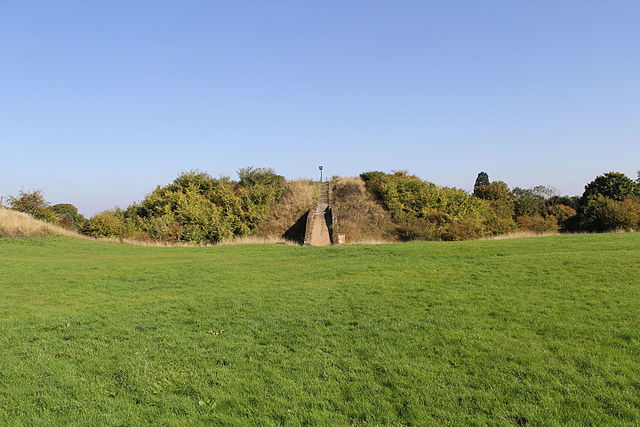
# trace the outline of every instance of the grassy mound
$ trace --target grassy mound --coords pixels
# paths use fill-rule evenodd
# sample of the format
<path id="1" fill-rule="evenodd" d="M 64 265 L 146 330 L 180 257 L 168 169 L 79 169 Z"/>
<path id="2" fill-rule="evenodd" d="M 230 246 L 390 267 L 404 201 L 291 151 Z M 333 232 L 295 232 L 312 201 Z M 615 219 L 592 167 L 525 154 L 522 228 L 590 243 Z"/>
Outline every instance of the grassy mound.
<path id="1" fill-rule="evenodd" d="M 9 237 L 34 237 L 52 235 L 56 236 L 79 237 L 83 237 L 75 232 L 56 225 L 51 224 L 37 219 L 27 214 L 13 210 L 0 207 L 0 236 Z"/>
<path id="2" fill-rule="evenodd" d="M 303 214 L 316 205 L 319 195 L 319 184 L 309 180 L 293 180 L 284 182 L 283 197 L 277 202 L 264 222 L 260 224 L 253 234 L 255 237 L 274 238 L 282 238 L 285 234 L 300 218 Z"/>
<path id="3" fill-rule="evenodd" d="M 587 425 L 636 424 L 640 422 L 640 262 L 640 233 L 449 243 L 433 242 L 370 246 L 362 245 L 316 248 L 280 245 L 166 248 L 130 246 L 56 237 L 33 239 L 0 239 L 0 386 L 0 425 L 66 425 L 71 420 L 80 425 L 345 425 L 349 424 L 414 425 L 445 423 L 456 425 Z"/>
<path id="4" fill-rule="evenodd" d="M 385 210 L 374 198 L 372 194 L 367 190 L 362 179 L 358 177 L 339 177 L 331 181 L 331 205 L 337 217 L 337 224 L 338 232 L 345 234 L 347 243 L 372 243 L 396 241 L 395 231 L 396 227 L 391 218 L 389 211 Z"/>

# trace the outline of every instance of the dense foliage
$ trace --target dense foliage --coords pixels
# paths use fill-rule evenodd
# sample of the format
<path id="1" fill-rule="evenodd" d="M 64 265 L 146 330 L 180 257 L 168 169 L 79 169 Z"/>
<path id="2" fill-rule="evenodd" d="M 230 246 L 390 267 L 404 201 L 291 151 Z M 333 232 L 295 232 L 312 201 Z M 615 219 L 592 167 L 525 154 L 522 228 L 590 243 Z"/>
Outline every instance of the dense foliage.
<path id="1" fill-rule="evenodd" d="M 536 232 L 563 231 L 590 231 L 635 230 L 640 229 L 640 185 L 622 174 L 611 172 L 598 177 L 587 185 L 582 197 L 557 196 L 555 189 L 543 186 L 510 189 L 503 181 L 490 181 L 487 172 L 480 172 L 475 182 L 472 196 L 458 189 L 440 187 L 405 172 L 386 173 L 376 171 L 363 173 L 361 177 L 366 183 L 368 189 L 391 214 L 397 225 L 397 237 L 402 240 L 460 240 L 524 230 Z"/>
<path id="2" fill-rule="evenodd" d="M 615 230 L 635 230 L 640 229 L 640 184 L 632 180 L 623 174 L 615 172 L 609 172 L 596 178 L 585 186 L 585 190 L 579 202 L 578 211 L 579 220 L 574 227 L 580 230 L 600 232 Z"/>
<path id="3" fill-rule="evenodd" d="M 609 172 L 597 177 L 586 185 L 581 197 L 558 195 L 552 187 L 510 188 L 506 182 L 490 181 L 487 172 L 479 172 L 471 194 L 459 189 L 437 186 L 405 171 L 390 173 L 374 171 L 361 174 L 362 181 L 334 180 L 331 200 L 345 216 L 344 228 L 352 237 L 400 240 L 464 240 L 509 233 L 521 230 L 536 232 L 599 232 L 640 229 L 640 184 L 621 173 Z M 41 190 L 20 191 L 17 196 L 8 196 L 8 207 L 31 215 L 39 219 L 96 237 L 103 237 L 197 243 L 212 243 L 252 234 L 264 235 L 266 229 L 259 227 L 280 214 L 273 209 L 285 210 L 282 203 L 294 203 L 284 198 L 286 180 L 271 169 L 250 167 L 238 170 L 238 181 L 226 177 L 214 178 L 204 172 L 190 171 L 182 173 L 170 184 L 157 187 L 140 202 L 123 209 L 114 209 L 102 212 L 86 220 L 72 204 L 49 205 Z M 307 207 L 312 201 L 309 196 L 286 216 L 292 224 L 285 224 L 284 229 L 290 227 L 300 217 L 299 206 Z"/>
<path id="4" fill-rule="evenodd" d="M 368 188 L 391 213 L 393 219 L 398 225 L 398 237 L 403 240 L 425 239 L 430 240 L 461 240 L 480 237 L 486 233 L 486 226 L 483 220 L 488 217 L 489 205 L 477 198 L 472 197 L 462 190 L 440 187 L 405 172 L 398 172 L 391 174 L 379 172 L 369 172 L 361 175 Z"/>
<path id="5" fill-rule="evenodd" d="M 107 211 L 97 215 L 88 221 L 83 230 L 87 234 L 97 237 L 123 237 L 142 240 L 150 239 L 177 242 L 204 243 L 214 243 L 219 241 L 249 234 L 267 217 L 276 201 L 281 197 L 283 192 L 284 178 L 267 168 L 246 168 L 239 171 L 240 182 L 235 182 L 226 177 L 214 178 L 204 172 L 192 171 L 181 173 L 171 184 L 158 187 L 141 202 L 130 206 L 125 210 Z"/>

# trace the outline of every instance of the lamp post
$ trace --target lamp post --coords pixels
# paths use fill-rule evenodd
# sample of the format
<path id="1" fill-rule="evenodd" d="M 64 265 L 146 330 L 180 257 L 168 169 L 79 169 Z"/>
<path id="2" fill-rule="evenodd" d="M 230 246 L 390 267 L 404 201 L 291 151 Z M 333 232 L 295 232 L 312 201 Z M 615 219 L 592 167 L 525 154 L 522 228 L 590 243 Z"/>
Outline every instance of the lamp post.
<path id="1" fill-rule="evenodd" d="M 320 182 L 324 181 L 323 180 L 323 166 L 321 166 L 323 165 L 319 166 L 320 174 Z"/>

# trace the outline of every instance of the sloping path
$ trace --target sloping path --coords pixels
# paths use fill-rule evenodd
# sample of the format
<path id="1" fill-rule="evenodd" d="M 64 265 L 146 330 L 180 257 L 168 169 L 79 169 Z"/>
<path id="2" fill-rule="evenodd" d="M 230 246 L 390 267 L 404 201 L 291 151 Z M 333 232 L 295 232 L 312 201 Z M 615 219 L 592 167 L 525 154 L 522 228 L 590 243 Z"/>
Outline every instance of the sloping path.
<path id="1" fill-rule="evenodd" d="M 321 185 L 321 191 L 319 200 L 317 206 L 310 214 L 314 216 L 311 219 L 312 223 L 311 228 L 311 236 L 308 245 L 313 246 L 327 246 L 331 245 L 330 235 L 326 219 L 325 218 L 325 212 L 329 205 L 329 183 L 324 181 Z"/>

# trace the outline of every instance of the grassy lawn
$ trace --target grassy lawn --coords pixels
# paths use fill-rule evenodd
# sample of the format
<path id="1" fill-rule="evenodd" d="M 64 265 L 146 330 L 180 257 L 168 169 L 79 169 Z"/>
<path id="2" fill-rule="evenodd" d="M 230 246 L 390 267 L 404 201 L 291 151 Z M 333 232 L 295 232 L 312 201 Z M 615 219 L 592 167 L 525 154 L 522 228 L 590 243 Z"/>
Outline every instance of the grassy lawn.
<path id="1" fill-rule="evenodd" d="M 428 242 L 390 245 L 313 248 L 278 245 L 183 248 L 140 247 L 60 238 L 0 240 L 0 425 L 242 425 L 451 424 L 538 425 L 558 424 L 593 425 L 640 423 L 640 237 L 639 233 L 451 243 Z"/>

